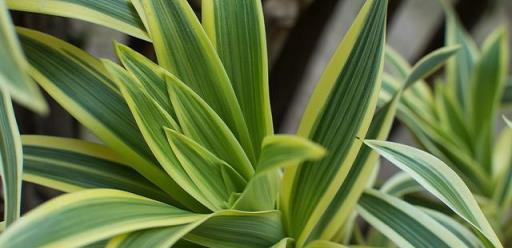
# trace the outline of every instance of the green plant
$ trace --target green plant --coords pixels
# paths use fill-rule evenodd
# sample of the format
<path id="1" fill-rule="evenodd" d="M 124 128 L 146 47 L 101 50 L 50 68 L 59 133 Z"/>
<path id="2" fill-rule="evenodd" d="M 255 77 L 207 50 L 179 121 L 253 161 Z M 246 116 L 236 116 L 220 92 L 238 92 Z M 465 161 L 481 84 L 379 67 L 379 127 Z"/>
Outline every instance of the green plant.
<path id="1" fill-rule="evenodd" d="M 90 245 L 116 247 L 341 247 L 351 232 L 356 206 L 361 215 L 400 245 L 425 244 L 432 247 L 464 245 L 462 237 L 423 211 L 395 197 L 367 189 L 376 173 L 378 156 L 360 140 L 380 151 L 395 152 L 395 156 L 410 159 L 405 163 L 396 163 L 473 226 L 481 242 L 493 247 L 502 247 L 465 184 L 444 164 L 424 152 L 389 142 L 375 141 L 387 137 L 401 94 L 400 90 L 376 111 L 384 59 L 386 0 L 368 0 L 337 50 L 312 96 L 296 136 L 273 135 L 268 92 L 266 47 L 261 1 L 204 0 L 201 24 L 185 0 L 39 0 L 6 1 L 9 8 L 78 18 L 114 28 L 133 36 L 152 41 L 159 61 L 158 65 L 125 46 L 114 43 L 123 68 L 110 60 L 99 60 L 62 40 L 31 30 L 18 28 L 17 35 L 30 66 L 26 71 L 22 66 L 18 73 L 28 72 L 51 96 L 103 141 L 104 146 L 80 140 L 41 136 L 23 136 L 19 141 L 7 93 L 1 117 L 3 149 L 2 156 L 13 153 L 12 160 L 3 160 L 4 188 L 8 204 L 7 230 L 0 237 L 0 247 L 74 247 Z M 20 179 L 22 164 L 24 180 L 69 192 L 47 203 L 18 220 Z M 408 87 L 440 65 L 454 52 L 456 48 L 445 48 L 424 59 L 412 73 Z M 461 226 L 469 238 L 477 237 Z M 422 158 L 415 162 L 407 156 Z M 10 59 L 2 59 L 2 63 L 12 63 Z"/>
<path id="2" fill-rule="evenodd" d="M 458 173 L 476 196 L 487 217 L 491 221 L 501 240 L 506 245 L 512 245 L 512 219 L 510 215 L 512 207 L 512 154 L 511 150 L 512 130 L 506 127 L 496 136 L 497 119 L 501 106 L 511 106 L 512 79 L 507 81 L 509 63 L 508 34 L 504 28 L 499 28 L 488 37 L 480 51 L 461 25 L 455 13 L 448 4 L 443 2 L 446 14 L 446 46 L 460 45 L 460 48 L 456 55 L 447 62 L 444 78 L 436 77 L 434 91 L 430 90 L 424 81 L 405 93 L 397 114 L 400 119 L 412 132 L 423 147 L 431 153 L 442 160 Z M 389 71 L 384 77 L 384 90 L 380 100 L 385 101 L 404 81 L 410 66 L 393 50 L 389 49 L 386 54 Z M 399 195 L 418 192 L 419 188 L 409 178 L 399 175 L 384 186 L 386 191 L 396 191 Z M 431 201 L 424 199 L 415 199 L 416 204 L 424 205 Z"/>

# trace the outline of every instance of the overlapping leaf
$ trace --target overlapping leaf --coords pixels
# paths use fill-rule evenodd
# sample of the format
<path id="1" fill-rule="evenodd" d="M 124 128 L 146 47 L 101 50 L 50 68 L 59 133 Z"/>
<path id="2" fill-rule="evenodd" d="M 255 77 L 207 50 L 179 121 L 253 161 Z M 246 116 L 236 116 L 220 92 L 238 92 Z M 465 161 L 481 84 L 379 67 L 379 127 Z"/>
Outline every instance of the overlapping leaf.
<path id="1" fill-rule="evenodd" d="M 291 236 L 297 238 L 297 245 L 303 245 L 312 238 L 312 231 L 325 212 L 348 173 L 362 144 L 356 137 L 364 137 L 369 126 L 377 100 L 380 83 L 380 75 L 382 70 L 384 49 L 385 23 L 387 1 L 367 1 L 331 60 L 310 100 L 299 129 L 298 134 L 309 138 L 323 146 L 330 152 L 322 161 L 305 163 L 297 167 L 289 167 L 285 173 L 281 203 L 281 208 L 285 215 L 287 230 Z"/>

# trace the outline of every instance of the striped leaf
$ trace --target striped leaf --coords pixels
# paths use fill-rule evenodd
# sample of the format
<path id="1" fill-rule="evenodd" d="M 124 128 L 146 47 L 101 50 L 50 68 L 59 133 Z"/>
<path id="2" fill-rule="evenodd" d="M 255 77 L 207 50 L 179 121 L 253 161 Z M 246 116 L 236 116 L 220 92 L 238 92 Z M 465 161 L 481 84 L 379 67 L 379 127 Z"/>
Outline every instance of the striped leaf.
<path id="1" fill-rule="evenodd" d="M 201 211 L 206 210 L 197 201 L 205 204 L 198 199 L 200 191 L 189 178 L 186 172 L 181 166 L 170 146 L 164 131 L 164 127 L 177 129 L 178 125 L 174 119 L 162 109 L 155 100 L 151 99 L 145 91 L 143 91 L 139 81 L 120 66 L 108 60 L 102 61 L 112 77 L 118 85 L 124 98 L 127 103 L 144 138 L 149 147 L 161 166 L 174 181 L 174 193 L 172 196 L 180 203 L 189 208 Z"/>
<path id="2" fill-rule="evenodd" d="M 355 160 L 346 178 L 334 197 L 327 210 L 323 215 L 322 218 L 315 227 L 314 236 L 319 236 L 320 239 L 331 240 L 335 237 L 339 230 L 342 229 L 353 212 L 358 200 L 363 192 L 368 186 L 372 179 L 376 171 L 378 162 L 378 154 L 367 147 L 362 147 L 359 151 Z M 387 104 L 378 110 L 374 116 L 366 137 L 368 139 L 386 139 L 392 126 L 396 110 L 401 94 L 399 91 L 396 96 Z"/>
<path id="3" fill-rule="evenodd" d="M 141 20 L 138 15 L 130 0 L 25 0 L 21 1 L 15 0 L 6 0 L 7 4 L 10 9 L 29 12 L 53 15 L 83 20 L 108 27 L 144 40 L 150 40 Z"/>
<path id="4" fill-rule="evenodd" d="M 508 38 L 505 28 L 501 28 L 496 31 L 485 41 L 481 57 L 476 65 L 470 86 L 471 90 L 469 106 L 471 111 L 469 112 L 470 120 L 470 125 L 473 136 L 473 145 L 476 152 L 476 157 L 485 169 L 490 173 L 492 164 L 492 150 L 495 122 L 496 117 L 502 94 L 508 75 L 508 65 L 509 61 L 508 56 Z"/>
<path id="5" fill-rule="evenodd" d="M 210 204 L 214 206 L 214 210 L 225 209 L 229 207 L 228 203 L 231 193 L 241 192 L 248 182 L 229 165 L 192 140 L 183 135 L 169 129 L 166 130 L 169 143 L 181 164 L 184 169 L 195 185 L 199 188 L 202 195 Z"/>
<path id="6" fill-rule="evenodd" d="M 380 191 L 386 194 L 391 195 L 397 197 L 401 197 L 407 194 L 415 192 L 422 191 L 423 189 L 414 179 L 405 172 L 401 172 L 396 174 L 390 178 L 384 183 L 380 189 Z"/>
<path id="7" fill-rule="evenodd" d="M 280 169 L 286 166 L 292 166 L 304 161 L 311 160 L 317 160 L 321 158 L 325 155 L 326 151 L 320 146 L 300 137 L 288 135 L 274 135 L 265 137 L 262 145 L 260 157 L 259 157 L 255 175 L 252 177 L 247 186 L 234 204 L 233 208 L 245 211 L 262 211 L 275 209 L 277 195 L 279 190 L 280 178 Z"/>
<path id="8" fill-rule="evenodd" d="M 427 77 L 440 67 L 451 57 L 459 50 L 460 46 L 449 46 L 451 47 L 446 47 L 438 49 L 430 53 L 424 57 L 418 62 L 416 64 L 412 69 L 404 83 L 406 85 L 403 87 L 407 88 L 417 81 L 423 79 Z"/>
<path id="9" fill-rule="evenodd" d="M 353 164 L 361 145 L 357 138 L 365 136 L 371 121 L 377 100 L 380 84 L 383 61 L 386 11 L 387 1 L 383 0 L 368 0 L 362 9 L 332 58 L 311 98 L 298 131 L 299 136 L 306 137 L 321 145 L 331 152 L 323 159 L 317 162 L 308 162 L 296 167 L 289 167 L 285 172 L 281 202 L 280 206 L 285 215 L 287 230 L 292 237 L 297 238 L 297 245 L 301 246 L 314 237 L 310 236 L 316 225 L 331 203 Z"/>
<path id="10" fill-rule="evenodd" d="M 228 248 L 232 247 L 237 248 L 242 246 L 252 248 L 269 247 L 284 236 L 279 218 L 280 216 L 277 211 L 257 212 L 243 212 L 231 210 L 226 210 L 207 215 L 203 215 L 201 219 L 191 223 L 182 225 L 148 229 L 120 235 L 112 239 L 106 248 L 153 247 L 157 248 L 178 247 L 224 247 Z"/>
<path id="11" fill-rule="evenodd" d="M 268 62 L 264 20 L 261 1 L 257 0 L 238 1 L 224 0 L 203 0 L 202 11 L 202 23 L 210 39 L 217 51 L 233 86 L 249 130 L 256 156 L 258 156 L 261 143 L 264 137 L 273 133 L 272 119 L 270 105 L 268 83 Z"/>
<path id="12" fill-rule="evenodd" d="M 248 157 L 234 135 L 223 121 L 203 99 L 178 79 L 171 75 L 166 75 L 166 81 L 168 84 L 169 94 L 179 122 L 184 134 L 198 143 L 229 164 L 241 175 L 246 179 L 250 178 L 253 174 L 254 170 Z"/>
<path id="13" fill-rule="evenodd" d="M 502 216 L 506 216 L 507 213 L 512 205 L 512 153 L 509 151 L 512 146 L 512 128 L 506 128 L 499 134 L 499 139 L 494 149 L 493 163 L 493 176 L 495 179 L 495 189 L 493 198 L 497 205 L 499 212 L 503 214 Z"/>
<path id="14" fill-rule="evenodd" d="M 162 248 L 166 248 L 173 247 L 174 244 L 185 235 L 192 229 L 196 227 L 198 222 L 192 222 L 194 223 L 172 226 L 168 227 L 154 228 L 144 230 L 121 235 L 117 236 L 109 241 L 105 248 L 136 248 L 143 247 Z"/>
<path id="15" fill-rule="evenodd" d="M 457 236 L 460 240 L 464 242 L 467 247 L 472 247 L 479 248 L 484 246 L 480 240 L 469 230 L 463 225 L 452 218 L 440 212 L 435 211 L 431 209 L 423 208 L 420 210 L 422 210 L 435 220 L 442 225 L 452 233 Z"/>
<path id="16" fill-rule="evenodd" d="M 110 149 L 104 146 L 80 140 L 45 136 L 38 136 L 26 135 L 22 136 L 23 150 L 23 160 L 24 169 L 23 176 L 24 180 L 42 185 L 65 192 L 73 192 L 86 189 L 99 188 L 108 188 L 121 190 L 134 193 L 143 196 L 165 202 L 168 202 L 171 198 L 158 188 L 131 168 L 129 164 L 122 159 Z"/>
<path id="17" fill-rule="evenodd" d="M 123 155 L 138 172 L 170 195 L 174 195 L 178 189 L 161 168 L 157 166 L 153 155 L 146 144 L 128 107 L 116 86 L 99 60 L 94 58 L 85 52 L 59 39 L 29 29 L 18 29 L 19 36 L 31 67 L 30 74 L 52 97 L 83 125 L 89 129 L 106 144 L 118 153 Z"/>
<path id="18" fill-rule="evenodd" d="M 0 91 L 0 161 L 2 177 L 2 188 L 4 204 L 4 214 L 5 226 L 9 226 L 20 217 L 21 185 L 23 169 L 22 148 L 18 129 L 11 100 L 9 96 L 6 92 Z"/>
<path id="19" fill-rule="evenodd" d="M 0 0 L 0 57 L 4 58 L 0 64 L 0 87 L 5 93 L 10 95 L 16 102 L 38 113 L 46 113 L 48 110 L 46 103 L 38 87 L 27 74 L 28 68 L 28 64 L 22 51 L 11 20 L 6 4 L 4 0 Z"/>
<path id="20" fill-rule="evenodd" d="M 423 151 L 404 145 L 382 141 L 365 141 L 365 143 L 374 149 L 387 159 L 414 178 L 418 183 L 444 203 L 458 215 L 470 224 L 481 233 L 483 237 L 483 241 L 496 247 L 503 247 L 478 205 L 472 194 L 460 177 L 443 162 L 435 157 Z"/>
<path id="21" fill-rule="evenodd" d="M 31 212 L 0 236 L 0 247 L 79 247 L 122 233 L 149 228 L 180 225 L 194 222 L 201 219 L 203 215 L 195 214 L 143 197 L 122 191 L 106 189 L 94 189 L 68 194 L 54 199 Z"/>
<path id="22" fill-rule="evenodd" d="M 239 248 L 243 243 L 243 247 L 250 248 L 270 247 L 285 237 L 281 220 L 280 211 L 250 212 L 231 211 L 223 211 L 216 213 L 184 237 L 188 241 L 207 247 Z"/>
<path id="23" fill-rule="evenodd" d="M 461 45 L 460 51 L 453 57 L 449 60 L 446 67 L 446 71 L 448 79 L 447 81 L 451 92 L 451 95 L 457 99 L 458 106 L 462 107 L 462 109 L 468 109 L 470 92 L 469 84 L 471 75 L 477 59 L 479 51 L 475 43 L 468 34 L 458 19 L 455 12 L 446 0 L 441 0 L 446 16 L 446 25 L 445 46 Z"/>
<path id="24" fill-rule="evenodd" d="M 160 106 L 174 117 L 175 116 L 173 108 L 172 108 L 168 93 L 167 85 L 165 81 L 165 70 L 154 63 L 149 59 L 126 46 L 119 43 L 115 43 L 116 51 L 118 57 L 126 69 L 141 82 L 140 85 Z"/>
<path id="25" fill-rule="evenodd" d="M 159 64 L 170 72 L 191 88 L 195 92 L 218 114 L 235 135 L 248 155 L 250 161 L 255 162 L 255 155 L 248 129 L 235 93 L 220 59 L 203 28 L 186 0 L 143 0 L 143 6 L 148 22 L 150 35 L 153 40 Z"/>
<path id="26" fill-rule="evenodd" d="M 316 240 L 314 241 L 309 243 L 304 247 L 309 248 L 348 248 L 347 246 L 333 242 L 324 240 Z"/>
<path id="27" fill-rule="evenodd" d="M 463 241 L 428 215 L 419 209 L 399 199 L 374 190 L 367 190 L 362 196 L 359 201 L 357 210 L 360 215 L 375 228 L 381 232 L 394 242 L 397 246 L 414 248 L 419 247 L 426 247 L 439 248 L 444 247 L 448 248 L 455 247 L 466 247 Z"/>

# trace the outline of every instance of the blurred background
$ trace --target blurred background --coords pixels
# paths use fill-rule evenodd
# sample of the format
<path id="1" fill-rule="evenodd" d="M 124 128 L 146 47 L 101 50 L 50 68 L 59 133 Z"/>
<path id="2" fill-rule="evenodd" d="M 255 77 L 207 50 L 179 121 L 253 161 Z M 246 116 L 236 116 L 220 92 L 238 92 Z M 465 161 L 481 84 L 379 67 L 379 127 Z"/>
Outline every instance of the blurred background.
<path id="1" fill-rule="evenodd" d="M 329 59 L 365 0 L 263 0 L 266 21 L 270 63 L 270 85 L 272 109 L 276 132 L 283 133 L 294 133 L 311 92 Z M 429 52 L 442 46 L 444 39 L 444 15 L 437 0 L 389 0 L 387 43 L 401 53 L 412 64 Z M 119 40 L 151 58 L 155 58 L 151 44 L 96 25 L 81 21 L 51 16 L 16 12 L 11 13 L 16 25 L 30 28 L 54 35 L 86 50 L 97 57 L 115 59 L 111 40 Z M 479 44 L 497 26 L 505 24 L 512 34 L 512 0 L 460 0 L 452 2 L 463 24 Z M 48 98 L 52 113 L 45 117 L 38 116 L 27 110 L 16 106 L 16 114 L 21 134 L 43 134 L 97 140 L 92 135 L 56 103 Z M 23 212 L 59 194 L 55 191 L 31 184 L 24 184 Z M 391 136 L 392 140 L 414 145 L 411 135 L 399 123 L 395 123 Z M 394 171 L 392 165 L 383 165 L 382 177 L 386 177 Z M 198 14 L 200 14 L 200 0 L 189 0 Z"/>

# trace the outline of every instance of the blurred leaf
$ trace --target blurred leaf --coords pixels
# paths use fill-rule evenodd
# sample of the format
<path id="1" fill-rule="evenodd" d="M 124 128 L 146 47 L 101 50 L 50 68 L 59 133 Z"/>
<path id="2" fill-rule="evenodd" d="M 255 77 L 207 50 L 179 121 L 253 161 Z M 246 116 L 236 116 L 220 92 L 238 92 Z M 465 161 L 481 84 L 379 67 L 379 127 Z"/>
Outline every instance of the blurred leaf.
<path id="1" fill-rule="evenodd" d="M 419 80 L 427 77 L 436 70 L 440 67 L 451 57 L 459 50 L 460 46 L 452 46 L 448 47 L 444 47 L 436 50 L 430 53 L 425 56 L 418 62 L 416 64 L 412 69 L 404 83 L 404 88 L 406 89 Z"/>
<path id="2" fill-rule="evenodd" d="M 27 74 L 28 70 L 28 64 L 21 49 L 18 39 L 16 35 L 12 21 L 4 0 L 0 0 L 0 57 L 4 58 L 0 64 L 0 87 L 3 94 L 7 94 L 18 103 L 36 112 L 44 114 L 48 112 L 48 107 L 44 98 L 37 86 Z"/>

